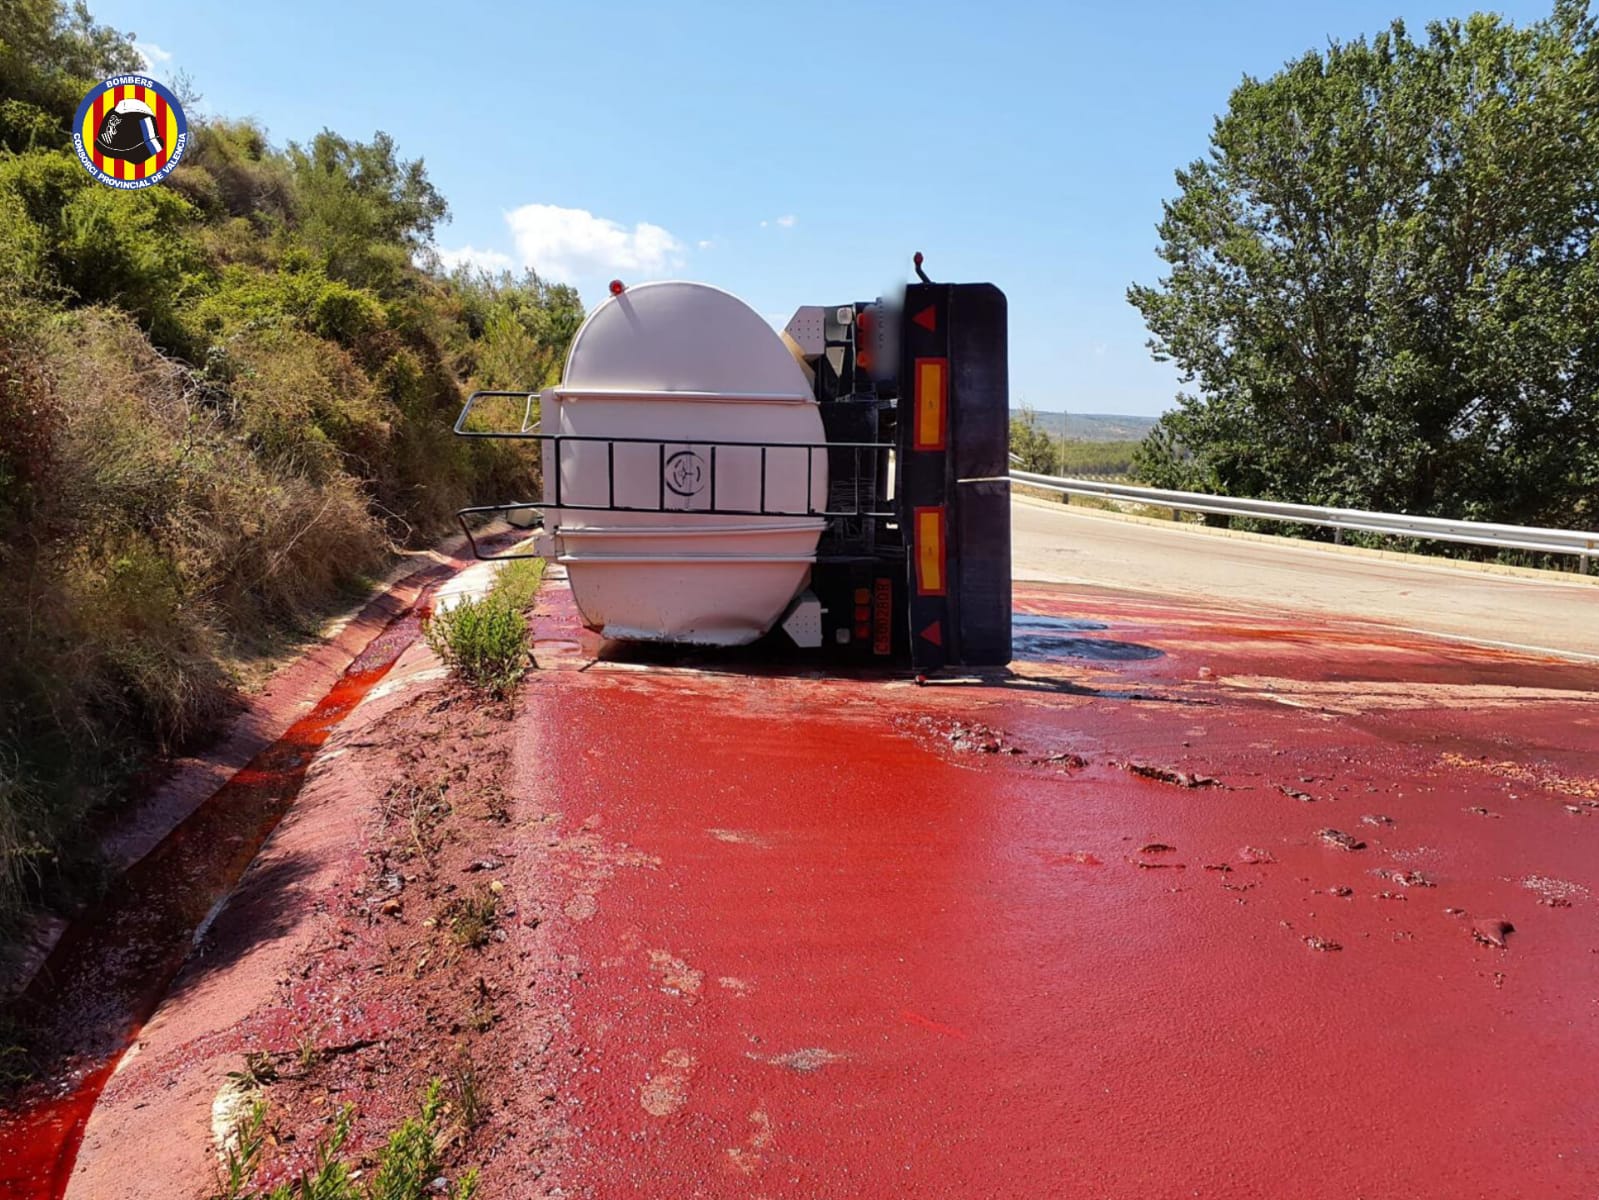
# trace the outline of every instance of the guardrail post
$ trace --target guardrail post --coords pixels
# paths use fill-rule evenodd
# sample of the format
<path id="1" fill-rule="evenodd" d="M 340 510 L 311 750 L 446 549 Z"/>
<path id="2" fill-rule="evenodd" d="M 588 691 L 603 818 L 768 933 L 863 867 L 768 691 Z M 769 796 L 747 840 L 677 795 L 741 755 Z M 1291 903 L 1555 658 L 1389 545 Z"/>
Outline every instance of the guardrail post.
<path id="1" fill-rule="evenodd" d="M 1334 545 L 1342 545 L 1343 541 L 1343 526 L 1334 526 Z"/>

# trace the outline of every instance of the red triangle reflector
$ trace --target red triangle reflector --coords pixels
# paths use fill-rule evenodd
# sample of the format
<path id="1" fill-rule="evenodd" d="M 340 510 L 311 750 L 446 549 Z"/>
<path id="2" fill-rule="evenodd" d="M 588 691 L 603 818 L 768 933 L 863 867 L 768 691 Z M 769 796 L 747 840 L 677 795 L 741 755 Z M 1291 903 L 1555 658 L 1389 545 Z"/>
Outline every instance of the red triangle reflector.
<path id="1" fill-rule="evenodd" d="M 942 638 L 941 621 L 936 619 L 921 631 L 920 636 L 936 646 L 942 646 Z"/>
<path id="2" fill-rule="evenodd" d="M 934 306 L 930 305 L 913 315 L 912 322 L 930 332 L 936 331 L 936 310 Z"/>

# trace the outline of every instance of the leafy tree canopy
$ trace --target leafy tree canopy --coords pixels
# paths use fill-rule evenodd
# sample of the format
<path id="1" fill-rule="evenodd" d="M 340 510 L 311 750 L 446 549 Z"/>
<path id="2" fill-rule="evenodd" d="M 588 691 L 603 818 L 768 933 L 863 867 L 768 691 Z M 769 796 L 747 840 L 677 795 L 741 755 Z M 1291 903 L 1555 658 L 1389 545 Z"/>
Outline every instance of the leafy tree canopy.
<path id="1" fill-rule="evenodd" d="M 1565 525 L 1594 521 L 1599 490 L 1599 264 L 1592 255 L 1599 218 L 1599 42 L 1586 0 L 1560 0 L 1550 18 L 1520 29 L 1489 13 L 1431 25 L 1419 40 L 1397 22 L 1380 35 L 1306 54 L 1266 81 L 1245 77 L 1214 127 L 1209 156 L 1176 173 L 1180 194 L 1164 206 L 1159 253 L 1171 270 L 1156 286 L 1132 286 L 1128 297 L 1145 318 L 1156 358 L 1175 362 L 1195 391 L 1181 395 L 1140 452 L 1139 472 L 1158 485 L 1379 509 Z"/>

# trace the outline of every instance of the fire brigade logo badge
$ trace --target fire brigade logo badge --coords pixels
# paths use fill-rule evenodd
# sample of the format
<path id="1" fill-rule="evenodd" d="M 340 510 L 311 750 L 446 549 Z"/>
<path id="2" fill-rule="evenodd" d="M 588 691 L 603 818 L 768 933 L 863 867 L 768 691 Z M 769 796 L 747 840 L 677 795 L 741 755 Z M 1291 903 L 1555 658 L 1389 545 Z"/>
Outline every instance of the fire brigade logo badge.
<path id="1" fill-rule="evenodd" d="M 92 88 L 79 105 L 72 131 L 74 147 L 81 163 L 101 184 L 123 190 L 145 189 L 162 181 L 178 164 L 188 141 L 187 121 L 178 100 L 168 88 L 147 76 L 117 75 Z"/>

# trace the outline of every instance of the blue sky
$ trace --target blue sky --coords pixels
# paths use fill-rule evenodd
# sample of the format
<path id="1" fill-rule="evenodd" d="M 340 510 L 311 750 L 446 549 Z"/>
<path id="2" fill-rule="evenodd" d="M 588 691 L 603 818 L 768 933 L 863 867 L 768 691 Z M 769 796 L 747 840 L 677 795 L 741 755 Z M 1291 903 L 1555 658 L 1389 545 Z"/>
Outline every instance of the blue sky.
<path id="1" fill-rule="evenodd" d="M 592 303 L 609 279 L 694 278 L 728 288 L 779 323 L 798 305 L 870 298 L 897 286 L 920 248 L 935 279 L 995 281 L 1010 296 L 1012 398 L 1044 410 L 1157 414 L 1177 391 L 1176 372 L 1149 359 L 1142 322 L 1123 297 L 1128 284 L 1158 277 L 1154 227 L 1177 168 L 1204 153 L 1212 121 L 1243 74 L 1266 75 L 1306 50 L 1378 30 L 1399 15 L 1418 33 L 1428 20 L 1470 12 L 1442 1 L 1352 0 L 1317 5 L 1266 0 L 1138 4 L 878 2 L 521 3 L 305 0 L 246 4 L 167 0 L 90 0 L 96 18 L 137 34 L 158 79 L 187 70 L 208 113 L 256 117 L 278 142 L 306 139 L 325 126 L 358 138 L 386 129 L 407 157 L 422 157 L 454 214 L 437 239 L 445 253 L 536 270 L 575 283 Z M 1545 15 L 1548 3 L 1495 6 L 1518 23 Z"/>

